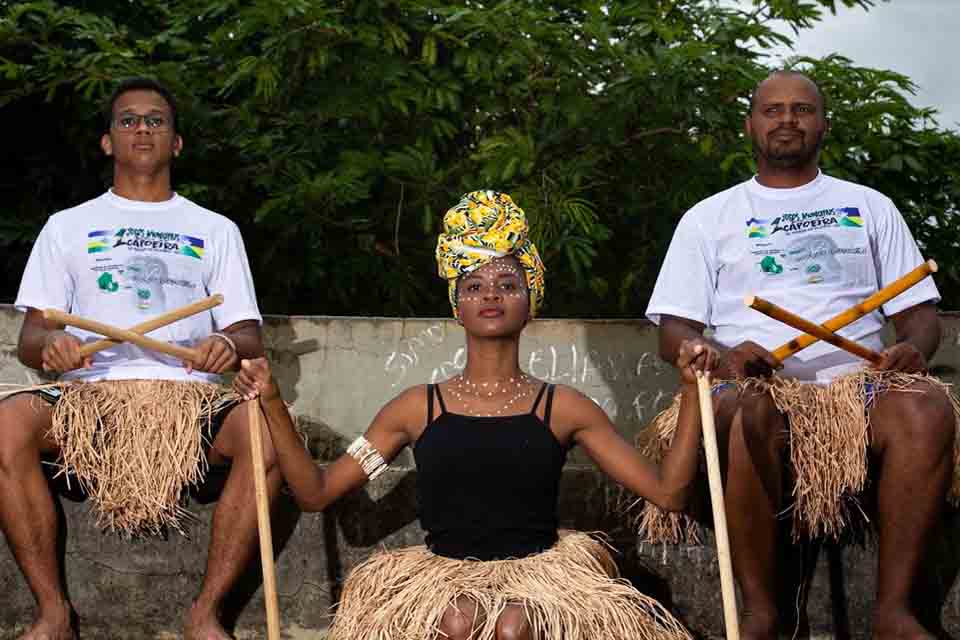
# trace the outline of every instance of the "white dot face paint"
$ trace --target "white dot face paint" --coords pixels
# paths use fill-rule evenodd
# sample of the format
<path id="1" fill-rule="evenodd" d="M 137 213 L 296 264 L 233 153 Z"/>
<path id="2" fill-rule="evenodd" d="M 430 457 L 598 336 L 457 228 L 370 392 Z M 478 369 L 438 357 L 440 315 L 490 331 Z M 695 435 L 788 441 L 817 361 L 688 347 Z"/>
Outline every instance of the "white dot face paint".
<path id="1" fill-rule="evenodd" d="M 529 312 L 529 291 L 524 270 L 519 266 L 516 258 L 509 256 L 491 261 L 474 271 L 461 277 L 458 282 L 458 315 L 465 328 L 476 335 L 502 335 L 508 332 L 519 332 L 526 322 Z"/>
<path id="2" fill-rule="evenodd" d="M 524 271 L 516 266 L 516 259 L 507 257 L 494 260 L 471 273 L 461 277 L 459 293 L 459 302 L 477 302 L 486 298 L 492 288 L 499 295 L 506 298 L 526 298 L 529 294 L 526 284 L 526 276 Z"/>

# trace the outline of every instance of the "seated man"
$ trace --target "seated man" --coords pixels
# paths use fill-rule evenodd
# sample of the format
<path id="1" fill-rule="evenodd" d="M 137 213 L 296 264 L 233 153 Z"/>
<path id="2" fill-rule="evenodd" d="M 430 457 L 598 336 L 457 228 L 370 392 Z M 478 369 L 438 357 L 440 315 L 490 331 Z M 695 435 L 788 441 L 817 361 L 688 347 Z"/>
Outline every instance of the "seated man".
<path id="1" fill-rule="evenodd" d="M 182 488 L 200 482 L 208 464 L 230 468 L 214 517 L 206 575 L 201 590 L 185 619 L 185 637 L 191 640 L 220 640 L 228 638 L 217 618 L 223 597 L 245 567 L 256 544 L 256 516 L 246 414 L 233 393 L 217 384 L 221 373 L 236 368 L 241 358 L 263 356 L 260 319 L 242 238 L 235 224 L 171 191 L 171 163 L 182 149 L 173 97 L 166 88 L 147 78 L 122 82 L 108 102 L 108 129 L 100 143 L 106 155 L 113 157 L 113 187 L 101 196 L 51 217 L 36 239 L 15 305 L 26 314 L 19 341 L 19 359 L 27 366 L 61 374 L 57 383 L 35 392 L 12 395 L 0 403 L 0 524 L 14 556 L 37 602 L 39 616 L 20 640 L 67 640 L 77 635 L 73 612 L 60 579 L 56 541 L 58 533 L 53 500 L 41 466 L 41 456 L 52 455 L 93 494 L 102 524 L 125 534 L 149 533 L 178 524 Z M 53 308 L 127 328 L 213 293 L 223 293 L 223 305 L 150 333 L 153 338 L 193 347 L 199 356 L 186 363 L 124 343 L 87 357 L 80 353 L 81 344 L 100 338 L 82 331 L 55 326 L 44 319 L 42 309 Z M 273 497 L 281 482 L 266 438 L 269 489 Z"/>
<path id="2" fill-rule="evenodd" d="M 717 377 L 738 381 L 715 388 L 717 421 L 726 473 L 725 490 L 734 567 L 743 598 L 741 628 L 744 638 L 774 638 L 777 628 L 775 545 L 776 518 L 784 512 L 784 456 L 789 452 L 795 499 L 793 506 L 794 534 L 837 535 L 857 510 L 848 508 L 866 483 L 868 454 L 878 462 L 877 486 L 880 572 L 872 635 L 878 638 L 928 637 L 907 604 L 926 545 L 939 520 L 954 472 L 955 413 L 942 384 L 922 375 L 939 345 L 938 290 L 928 278 L 882 307 L 896 329 L 896 344 L 884 350 L 879 336 L 885 320 L 877 311 L 855 322 L 839 333 L 883 353 L 881 363 L 868 370 L 856 357 L 820 342 L 781 363 L 770 352 L 798 333 L 744 305 L 745 295 L 757 294 L 818 324 L 837 315 L 924 262 L 900 213 L 889 199 L 872 189 L 826 176 L 818 170 L 818 154 L 828 127 L 823 94 L 809 78 L 797 72 L 775 72 L 756 86 L 745 128 L 752 140 L 759 174 L 748 181 L 702 201 L 683 216 L 672 240 L 646 314 L 659 326 L 661 355 L 672 363 L 683 340 L 702 339 L 722 351 Z M 707 326 L 715 330 L 712 340 L 702 336 Z"/>

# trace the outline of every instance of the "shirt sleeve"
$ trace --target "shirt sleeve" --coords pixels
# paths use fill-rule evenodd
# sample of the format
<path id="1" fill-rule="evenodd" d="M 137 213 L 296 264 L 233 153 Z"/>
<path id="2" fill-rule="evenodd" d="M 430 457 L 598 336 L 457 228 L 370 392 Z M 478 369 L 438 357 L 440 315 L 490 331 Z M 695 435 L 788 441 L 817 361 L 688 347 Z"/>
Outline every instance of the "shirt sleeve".
<path id="1" fill-rule="evenodd" d="M 715 288 L 715 271 L 711 254 L 705 242 L 705 235 L 697 222 L 697 207 L 687 212 L 681 219 L 675 232 L 663 263 L 646 312 L 647 317 L 658 326 L 663 314 L 689 319 L 710 326 Z"/>
<path id="2" fill-rule="evenodd" d="M 69 272 L 65 253 L 58 239 L 54 219 L 50 218 L 40 232 L 33 246 L 22 277 L 20 287 L 14 304 L 18 311 L 25 312 L 30 308 L 41 309 L 51 308 L 69 312 L 75 289 L 73 279 Z"/>
<path id="3" fill-rule="evenodd" d="M 258 309 L 254 285 L 242 237 L 239 230 L 232 222 L 221 236 L 222 240 L 216 248 L 211 276 L 207 284 L 208 293 L 224 295 L 224 303 L 212 310 L 215 326 L 221 330 L 237 322 L 245 320 L 255 320 L 262 325 L 262 318 Z"/>
<path id="4" fill-rule="evenodd" d="M 879 204 L 873 247 L 879 286 L 883 288 L 922 264 L 924 259 L 902 215 L 889 198 L 883 197 L 883 201 Z M 940 295 L 932 277 L 928 277 L 884 305 L 883 312 L 888 317 L 918 304 L 929 302 L 939 302 Z"/>

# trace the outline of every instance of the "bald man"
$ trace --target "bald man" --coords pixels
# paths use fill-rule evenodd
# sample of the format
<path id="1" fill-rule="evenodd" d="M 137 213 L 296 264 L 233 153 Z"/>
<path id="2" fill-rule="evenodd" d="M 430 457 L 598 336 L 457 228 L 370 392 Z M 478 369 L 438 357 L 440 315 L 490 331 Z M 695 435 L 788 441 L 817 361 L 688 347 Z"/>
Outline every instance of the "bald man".
<path id="1" fill-rule="evenodd" d="M 682 340 L 705 339 L 706 326 L 715 331 L 709 341 L 723 352 L 715 379 L 784 376 L 823 385 L 864 363 L 828 344 L 817 343 L 781 364 L 770 351 L 795 336 L 797 332 L 744 306 L 744 295 L 756 294 L 821 324 L 924 262 L 900 212 L 887 197 L 869 188 L 830 177 L 818 170 L 819 151 L 829 128 L 822 91 L 807 77 L 797 72 L 776 72 L 756 86 L 744 127 L 753 144 L 758 173 L 752 179 L 700 202 L 683 216 L 676 230 L 646 314 L 658 325 L 661 356 L 675 363 Z M 912 394 L 877 387 L 863 400 L 870 427 L 868 456 L 877 462 L 877 524 L 880 540 L 878 590 L 873 627 L 874 638 L 929 638 L 908 605 L 925 547 L 940 517 L 952 476 L 955 420 L 948 396 L 939 388 L 918 377 L 909 384 Z M 746 391 L 732 384 L 715 389 L 716 418 L 726 479 L 725 491 L 734 566 L 743 598 L 743 638 L 775 638 L 777 629 L 775 540 L 777 518 L 787 506 L 783 489 L 790 427 L 769 393 Z M 935 306 L 940 294 L 929 279 L 844 330 L 842 334 L 882 353 L 883 362 L 875 368 L 912 374 L 925 371 L 942 335 Z M 896 343 L 885 350 L 879 335 L 887 317 L 896 329 Z"/>

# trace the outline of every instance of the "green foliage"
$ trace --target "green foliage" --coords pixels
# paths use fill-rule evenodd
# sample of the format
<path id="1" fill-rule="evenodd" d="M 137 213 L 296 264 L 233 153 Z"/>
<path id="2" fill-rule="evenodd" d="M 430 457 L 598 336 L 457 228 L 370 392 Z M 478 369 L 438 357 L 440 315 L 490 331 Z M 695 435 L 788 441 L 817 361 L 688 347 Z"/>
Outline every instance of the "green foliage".
<path id="1" fill-rule="evenodd" d="M 548 316 L 640 316 L 678 217 L 696 201 L 750 175 L 753 167 L 749 144 L 741 133 L 746 95 L 768 71 L 762 53 L 787 39 L 770 28 L 772 19 L 805 29 L 840 4 L 868 8 L 870 0 L 758 0 L 743 10 L 711 0 L 441 2 L 437 0 L 361 0 L 330 2 L 296 0 L 142 0 L 136 3 L 31 1 L 0 4 L 0 113 L 9 127 L 7 171 L 0 183 L 9 210 L 0 229 L 6 264 L 2 295 L 12 299 L 33 236 L 50 213 L 97 195 L 109 181 L 109 168 L 98 149 L 101 103 L 119 77 L 148 74 L 170 84 L 179 99 L 185 150 L 176 167 L 176 190 L 237 221 L 243 230 L 265 312 L 376 315 L 446 315 L 445 287 L 434 274 L 433 249 L 443 213 L 466 191 L 487 187 L 507 191 L 526 210 L 548 268 Z M 910 106 L 910 80 L 891 72 L 860 68 L 840 57 L 793 61 L 819 79 L 829 97 L 834 126 L 823 159 L 827 172 L 879 188 L 900 205 L 928 256 L 943 261 L 956 246 L 960 139 L 936 127 L 932 113 Z M 948 307 L 960 305 L 960 273 L 948 270 L 941 282 Z"/>

